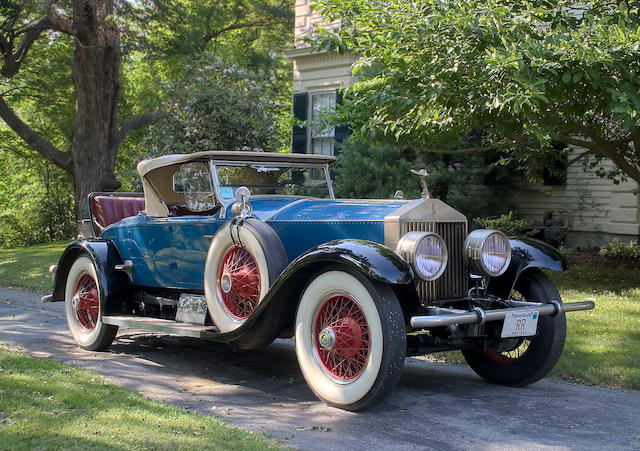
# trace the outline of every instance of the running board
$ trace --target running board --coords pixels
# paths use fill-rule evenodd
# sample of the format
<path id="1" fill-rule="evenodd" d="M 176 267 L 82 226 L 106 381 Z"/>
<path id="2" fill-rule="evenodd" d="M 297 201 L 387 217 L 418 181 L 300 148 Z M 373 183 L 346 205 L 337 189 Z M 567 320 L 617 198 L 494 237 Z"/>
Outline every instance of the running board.
<path id="1" fill-rule="evenodd" d="M 219 333 L 217 329 L 210 325 L 206 326 L 156 318 L 133 316 L 102 316 L 102 323 L 130 329 L 143 329 L 159 333 L 198 338 L 211 338 Z"/>
<path id="2" fill-rule="evenodd" d="M 508 313 L 525 313 L 533 311 L 538 311 L 540 315 L 555 315 L 562 312 L 567 312 L 592 309 L 595 307 L 595 303 L 591 301 L 586 301 L 563 304 L 557 301 L 553 301 L 545 304 L 540 303 L 511 301 L 513 308 L 487 310 L 477 307 L 472 311 L 464 311 L 456 309 L 438 308 L 431 307 L 426 310 L 432 314 L 421 316 L 415 316 L 410 319 L 410 325 L 414 328 L 423 328 L 438 327 L 456 324 L 483 324 L 488 321 L 494 321 L 503 320 Z"/>

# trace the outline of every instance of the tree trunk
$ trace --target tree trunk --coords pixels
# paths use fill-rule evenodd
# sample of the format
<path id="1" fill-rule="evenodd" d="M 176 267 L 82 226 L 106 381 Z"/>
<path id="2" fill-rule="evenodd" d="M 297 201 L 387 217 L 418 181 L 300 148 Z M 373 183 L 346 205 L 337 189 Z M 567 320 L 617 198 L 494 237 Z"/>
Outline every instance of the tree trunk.
<path id="1" fill-rule="evenodd" d="M 119 32 L 104 21 L 105 9 L 109 8 L 110 1 L 75 0 L 73 24 L 76 34 L 72 73 L 76 94 L 76 107 L 71 150 L 73 160 L 76 220 L 89 218 L 87 196 L 92 191 L 113 191 L 121 186 L 114 174 L 115 163 L 120 142 L 118 126 L 118 107 L 120 91 L 119 75 L 121 63 Z"/>

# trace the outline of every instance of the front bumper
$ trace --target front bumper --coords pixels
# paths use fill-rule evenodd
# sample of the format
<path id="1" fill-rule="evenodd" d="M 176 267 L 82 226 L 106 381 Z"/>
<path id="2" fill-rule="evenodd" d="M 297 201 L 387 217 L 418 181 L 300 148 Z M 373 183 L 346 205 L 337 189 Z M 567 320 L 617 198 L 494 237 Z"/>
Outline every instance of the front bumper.
<path id="1" fill-rule="evenodd" d="M 427 308 L 427 315 L 415 316 L 410 319 L 410 325 L 416 329 L 439 327 L 457 324 L 483 324 L 490 321 L 496 321 L 503 320 L 508 313 L 524 313 L 533 311 L 537 311 L 541 316 L 548 315 L 554 316 L 560 313 L 592 309 L 595 308 L 595 303 L 591 301 L 585 301 L 561 304 L 560 302 L 554 301 L 545 304 L 532 302 L 509 301 L 510 308 L 486 310 L 476 306 L 473 311 L 469 311 L 457 309 L 433 307 Z"/>

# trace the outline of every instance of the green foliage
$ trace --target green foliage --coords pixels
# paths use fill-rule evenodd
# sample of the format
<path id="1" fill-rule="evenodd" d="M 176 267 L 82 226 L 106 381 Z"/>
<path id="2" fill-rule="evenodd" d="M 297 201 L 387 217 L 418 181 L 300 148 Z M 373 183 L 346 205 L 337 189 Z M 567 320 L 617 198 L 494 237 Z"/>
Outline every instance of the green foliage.
<path id="1" fill-rule="evenodd" d="M 511 210 L 508 214 L 504 214 L 497 217 L 475 218 L 474 220 L 480 228 L 496 230 L 502 231 L 504 233 L 508 236 L 533 236 L 539 231 L 531 229 L 529 221 L 515 217 Z"/>
<path id="2" fill-rule="evenodd" d="M 50 293 L 52 289 L 52 280 L 48 270 L 49 266 L 58 262 L 64 250 L 71 240 L 63 240 L 43 244 L 39 244 L 26 247 L 17 247 L 6 249 L 0 249 L 0 286 L 15 288 L 43 293 Z"/>
<path id="3" fill-rule="evenodd" d="M 428 184 L 431 195 L 449 204 L 469 217 L 484 215 L 498 215 L 506 212 L 513 207 L 515 191 L 512 189 L 520 179 L 519 173 L 497 163 L 496 155 L 464 154 L 454 155 L 434 154 L 419 152 L 402 146 L 380 143 L 366 143 L 350 139 L 341 145 L 339 159 L 336 167 L 335 188 L 337 197 L 354 198 L 391 198 L 397 189 L 403 190 L 405 198 L 419 198 L 422 190 L 419 179 L 416 175 L 411 174 L 411 169 L 427 169 L 429 173 Z"/>
<path id="4" fill-rule="evenodd" d="M 637 241 L 623 242 L 617 238 L 613 238 L 611 242 L 603 246 L 599 251 L 600 255 L 632 260 L 640 260 L 640 245 Z"/>
<path id="5" fill-rule="evenodd" d="M 188 153 L 210 150 L 241 150 L 258 149 L 275 152 L 279 146 L 276 129 L 278 117 L 284 106 L 273 99 L 278 96 L 273 91 L 269 80 L 233 65 L 227 65 L 209 57 L 204 57 L 187 68 L 184 78 L 175 83 L 168 84 L 166 93 L 167 99 L 165 106 L 168 114 L 165 118 L 150 127 L 148 137 L 145 141 L 149 149 L 149 154 L 154 156 L 172 153 Z"/>
<path id="6" fill-rule="evenodd" d="M 596 166 L 602 157 L 613 160 L 618 170 L 601 174 L 616 178 L 630 177 L 640 182 L 640 16 L 637 2 L 621 2 L 553 0 L 546 2 L 515 2 L 508 0 L 403 1 L 319 0 L 318 11 L 328 19 L 341 19 L 342 26 L 338 32 L 325 31 L 316 42 L 318 48 L 354 52 L 362 57 L 354 67 L 357 77 L 338 119 L 351 124 L 357 136 L 391 140 L 425 151 L 448 151 L 464 137 L 473 132 L 482 132 L 482 147 L 502 150 L 508 159 L 529 167 L 526 161 L 554 157 L 553 141 L 585 147 Z"/>

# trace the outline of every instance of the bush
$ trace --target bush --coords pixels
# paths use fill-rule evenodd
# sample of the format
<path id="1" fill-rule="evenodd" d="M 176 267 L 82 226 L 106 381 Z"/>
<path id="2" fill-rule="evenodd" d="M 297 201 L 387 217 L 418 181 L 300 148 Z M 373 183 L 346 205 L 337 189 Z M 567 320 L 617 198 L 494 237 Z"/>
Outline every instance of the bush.
<path id="1" fill-rule="evenodd" d="M 477 218 L 474 220 L 479 226 L 481 228 L 497 230 L 501 231 L 508 236 L 533 236 L 539 231 L 535 230 L 531 230 L 529 221 L 515 217 L 511 210 L 508 214 L 504 214 L 498 217 L 488 218 Z"/>
<path id="2" fill-rule="evenodd" d="M 70 239 L 76 232 L 72 193 L 65 195 L 61 193 L 57 195 L 51 193 L 47 195 L 43 195 L 32 198 L 22 204 L 6 210 L 0 214 L 0 248 L 10 248 L 66 239 Z"/>
<path id="3" fill-rule="evenodd" d="M 599 252 L 600 255 L 625 259 L 640 260 L 640 245 L 637 241 L 623 242 L 617 238 L 613 238 L 611 242 L 602 247 Z"/>

